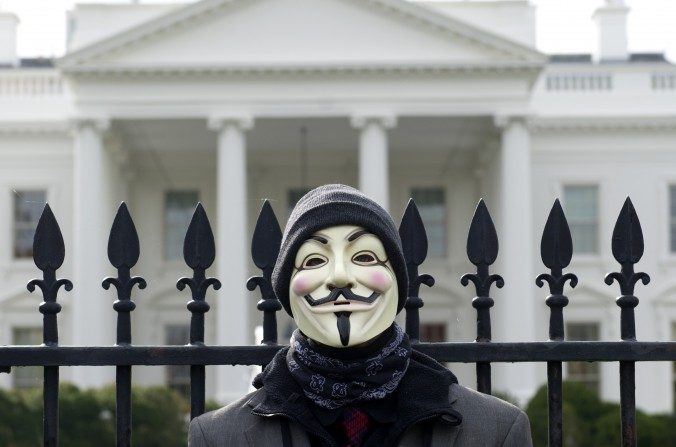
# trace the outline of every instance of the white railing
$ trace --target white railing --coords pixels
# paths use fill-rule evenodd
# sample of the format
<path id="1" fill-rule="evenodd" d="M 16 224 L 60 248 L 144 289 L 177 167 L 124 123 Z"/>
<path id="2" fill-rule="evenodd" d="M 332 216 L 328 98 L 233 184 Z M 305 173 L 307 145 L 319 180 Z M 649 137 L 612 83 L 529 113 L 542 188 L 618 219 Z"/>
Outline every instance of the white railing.
<path id="1" fill-rule="evenodd" d="M 53 70 L 38 71 L 36 70 L 10 70 L 6 71 L 0 71 L 0 99 L 15 98 L 53 97 L 62 96 L 65 94 L 64 82 L 59 73 Z"/>
<path id="2" fill-rule="evenodd" d="M 546 75 L 546 90 L 554 92 L 559 91 L 609 91 L 613 90 L 613 77 L 611 73 L 576 73 L 566 72 L 564 73 L 552 73 Z"/>

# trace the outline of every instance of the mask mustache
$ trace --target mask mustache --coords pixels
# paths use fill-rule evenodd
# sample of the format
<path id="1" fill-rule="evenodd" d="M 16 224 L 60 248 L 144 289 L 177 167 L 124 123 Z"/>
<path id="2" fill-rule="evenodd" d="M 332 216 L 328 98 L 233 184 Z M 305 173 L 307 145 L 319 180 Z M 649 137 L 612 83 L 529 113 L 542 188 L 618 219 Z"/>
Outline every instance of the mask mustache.
<path id="1" fill-rule="evenodd" d="M 357 301 L 369 304 L 373 303 L 380 295 L 379 293 L 374 291 L 370 296 L 363 296 L 356 294 L 349 287 L 345 287 L 341 288 L 336 288 L 330 291 L 328 296 L 318 299 L 313 299 L 310 294 L 305 295 L 304 297 L 308 304 L 313 307 L 335 301 L 342 295 L 349 301 Z"/>

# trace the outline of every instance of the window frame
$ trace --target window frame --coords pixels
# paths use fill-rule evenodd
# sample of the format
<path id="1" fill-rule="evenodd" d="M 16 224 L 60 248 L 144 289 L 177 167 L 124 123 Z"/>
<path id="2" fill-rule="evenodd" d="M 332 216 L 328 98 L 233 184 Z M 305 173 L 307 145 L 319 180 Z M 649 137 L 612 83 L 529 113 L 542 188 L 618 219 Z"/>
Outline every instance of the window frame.
<path id="1" fill-rule="evenodd" d="M 599 201 L 598 208 L 598 225 L 600 235 L 607 235 L 611 234 L 616 217 L 622 202 L 616 203 L 611 203 L 608 185 L 611 180 L 603 176 L 570 173 L 554 177 L 550 182 L 550 200 L 545 203 L 542 212 L 542 219 L 537 221 L 540 226 L 540 234 L 545 225 L 546 217 L 555 199 L 560 199 L 565 213 L 564 192 L 564 186 L 589 185 L 597 185 Z M 610 237 L 600 237 L 598 244 L 598 253 L 594 254 L 577 253 L 573 246 L 573 255 L 570 268 L 582 268 L 591 267 L 604 268 L 616 261 L 612 258 Z"/>
<path id="2" fill-rule="evenodd" d="M 414 191 L 418 190 L 435 191 L 441 191 L 442 195 L 443 215 L 443 250 L 441 254 L 437 255 L 431 254 L 428 247 L 428 255 L 425 262 L 433 261 L 431 262 L 450 259 L 450 244 L 449 237 L 451 233 L 449 226 L 450 221 L 448 212 L 449 212 L 447 187 L 442 184 L 437 184 L 435 185 L 409 185 L 408 190 L 408 197 L 414 199 Z M 416 201 L 416 204 L 420 211 L 420 206 Z M 427 226 L 425 223 L 426 229 L 427 231 Z"/>
<path id="3" fill-rule="evenodd" d="M 11 388 L 15 390 L 41 389 L 43 377 L 42 370 L 44 368 L 37 366 L 13 369 L 11 376 Z M 25 325 L 16 325 L 9 328 L 9 334 L 12 345 L 23 346 L 28 346 L 41 345 L 43 338 L 43 328 L 40 326 L 32 324 Z M 31 344 L 18 344 L 16 340 L 16 331 L 23 330 L 33 331 L 37 334 L 35 343 Z M 27 379 L 18 377 L 24 372 L 32 372 L 35 377 L 31 378 L 27 377 L 35 382 L 34 383 L 26 385 L 27 384 L 17 385 L 17 379 Z"/>
<path id="4" fill-rule="evenodd" d="M 167 217 L 167 201 L 169 193 L 178 192 L 195 192 L 197 195 L 197 200 L 195 204 L 200 203 L 203 194 L 201 188 L 194 186 L 187 186 L 183 187 L 174 187 L 162 190 L 162 206 L 161 213 L 162 237 L 161 241 L 162 249 L 162 262 L 169 264 L 179 264 L 183 263 L 183 256 L 181 255 L 176 258 L 170 258 L 167 254 L 167 245 L 166 245 L 168 233 L 168 229 L 166 217 Z"/>
<path id="5" fill-rule="evenodd" d="M 164 365 L 164 385 L 169 388 L 173 389 L 185 396 L 189 397 L 190 393 L 190 365 Z M 162 323 L 162 344 L 169 346 L 181 346 L 181 344 L 169 343 L 168 340 L 168 332 L 170 328 L 178 328 L 185 329 L 187 336 L 186 343 L 189 343 L 190 339 L 190 324 L 186 323 L 168 322 Z M 172 383 L 170 380 L 170 376 L 174 376 L 170 371 L 187 371 L 186 383 L 178 382 Z"/>
<path id="6" fill-rule="evenodd" d="M 603 369 L 600 362 L 590 362 L 572 361 L 570 362 L 565 362 L 565 368 L 564 372 L 565 380 L 578 383 L 585 385 L 590 380 L 586 377 L 578 378 L 571 378 L 571 373 L 570 369 L 571 365 L 579 365 L 585 367 L 595 368 L 597 370 L 593 373 L 596 377 L 595 381 L 596 383 L 595 389 L 597 397 L 602 398 L 603 388 Z M 601 341 L 603 337 L 603 326 L 602 321 L 596 320 L 573 320 L 569 319 L 565 323 L 565 341 L 573 341 L 570 337 L 570 325 L 581 325 L 595 326 L 596 332 L 596 336 L 594 339 L 584 340 L 580 340 L 576 339 L 576 341 Z M 592 374 L 588 374 L 588 376 L 592 376 Z"/>
<path id="7" fill-rule="evenodd" d="M 676 226 L 676 214 L 672 216 L 671 212 L 672 192 L 676 199 L 676 181 L 667 181 L 665 187 L 666 204 L 665 211 L 665 227 L 666 253 L 666 258 L 670 258 L 676 262 L 676 250 L 672 245 L 672 243 L 676 243 L 676 240 L 672 240 L 672 225 Z"/>
<path id="8" fill-rule="evenodd" d="M 32 270 L 35 268 L 32 257 L 14 257 L 14 201 L 15 191 L 44 191 L 46 203 L 49 203 L 53 209 L 61 209 L 65 205 L 59 201 L 56 187 L 53 185 L 48 185 L 44 183 L 22 182 L 12 182 L 4 185 L 5 193 L 2 195 L 3 199 L 2 207 L 7 217 L 4 221 L 3 227 L 0 233 L 4 239 L 0 243 L 4 243 L 9 248 L 1 258 L 2 266 L 9 271 L 16 271 L 23 272 L 27 270 Z M 57 220 L 59 217 L 57 210 Z"/>
<path id="9" fill-rule="evenodd" d="M 599 184 L 594 182 L 563 182 L 561 186 L 561 199 L 564 211 L 572 232 L 572 227 L 576 222 L 571 223 L 571 219 L 567 210 L 566 188 L 595 188 L 596 198 L 596 215 L 595 222 L 590 223 L 595 223 L 595 248 L 593 251 L 585 252 L 579 252 L 579 248 L 573 247 L 574 256 L 585 258 L 596 258 L 600 256 L 602 251 L 601 230 L 602 225 L 601 218 L 602 214 L 601 205 L 601 188 Z M 576 223 L 589 224 L 590 222 L 578 222 Z"/>

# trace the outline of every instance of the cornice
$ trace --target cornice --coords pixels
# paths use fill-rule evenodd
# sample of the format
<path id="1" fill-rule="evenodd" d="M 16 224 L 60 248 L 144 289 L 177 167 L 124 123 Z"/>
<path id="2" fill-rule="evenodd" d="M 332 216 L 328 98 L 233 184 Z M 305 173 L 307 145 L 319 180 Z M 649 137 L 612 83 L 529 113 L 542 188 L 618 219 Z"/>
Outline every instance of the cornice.
<path id="1" fill-rule="evenodd" d="M 0 135 L 51 135 L 68 136 L 70 128 L 68 121 L 63 121 L 32 121 L 28 122 L 20 121 L 0 121 Z"/>
<path id="2" fill-rule="evenodd" d="M 631 130 L 643 130 L 647 131 L 670 130 L 676 130 L 676 116 L 643 116 L 639 117 L 625 116 L 595 116 L 591 117 L 534 117 L 528 120 L 529 128 L 534 132 L 567 130 L 588 131 Z"/>
<path id="3" fill-rule="evenodd" d="M 508 73 L 537 75 L 541 69 L 541 65 L 536 63 L 516 62 L 477 63 L 473 62 L 467 63 L 423 63 L 339 63 L 317 64 L 246 64 L 178 66 L 114 66 L 100 65 L 63 67 L 64 74 L 72 76 L 86 76 L 90 77 L 107 76 L 152 76 L 156 75 L 183 76 L 242 75 L 262 75 L 266 76 L 283 75 L 320 75 L 329 73 L 336 74 L 480 74 L 503 74 Z"/>

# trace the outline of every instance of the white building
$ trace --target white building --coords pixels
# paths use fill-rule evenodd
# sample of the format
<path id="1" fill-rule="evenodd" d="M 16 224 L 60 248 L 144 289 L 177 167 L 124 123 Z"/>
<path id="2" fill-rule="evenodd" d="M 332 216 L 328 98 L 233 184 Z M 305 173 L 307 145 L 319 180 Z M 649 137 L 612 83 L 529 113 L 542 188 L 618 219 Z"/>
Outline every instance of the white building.
<path id="1" fill-rule="evenodd" d="M 486 197 L 501 238 L 498 272 L 506 278 L 506 288 L 494 291 L 493 338 L 497 341 L 546 340 L 548 320 L 547 291 L 535 288 L 534 277 L 545 270 L 539 259 L 539 238 L 554 198 L 562 197 L 574 235 L 576 254 L 570 269 L 581 277 L 564 313 L 570 338 L 618 340 L 620 311 L 613 301 L 619 290 L 602 283 L 604 273 L 618 268 L 611 257 L 610 234 L 625 195 L 633 198 L 646 236 L 646 255 L 639 267 L 652 275 L 653 283 L 636 289 L 641 302 L 636 312 L 638 338 L 645 340 L 668 340 L 676 333 L 676 69 L 659 54 L 628 54 L 626 38 L 627 9 L 621 1 L 608 1 L 594 13 L 600 33 L 595 55 L 547 56 L 535 50 L 534 7 L 523 0 L 420 2 L 397 0 L 205 0 L 189 4 L 80 4 L 69 14 L 68 53 L 58 61 L 20 59 L 14 49 L 16 17 L 7 11 L 0 14 L 0 234 L 0 344 L 40 343 L 39 296 L 28 295 L 25 285 L 37 272 L 30 259 L 32 231 L 43 202 L 48 199 L 61 225 L 67 245 L 66 263 L 59 274 L 75 282 L 73 293 L 61 293 L 60 333 L 62 344 L 107 345 L 115 343 L 114 293 L 101 289 L 101 279 L 111 271 L 105 252 L 112 216 L 121 199 L 129 204 L 141 238 L 142 256 L 134 272 L 147 278 L 150 288 L 134 293 L 133 340 L 135 344 L 186 343 L 189 314 L 185 307 L 188 295 L 175 289 L 176 279 L 189 273 L 179 258 L 186 221 L 197 199 L 204 202 L 217 238 L 218 260 L 211 273 L 224 283 L 223 290 L 208 295 L 207 336 L 208 344 L 250 344 L 261 317 L 254 307 L 259 296 L 244 289 L 247 276 L 257 273 L 249 258 L 249 241 L 262 200 L 269 197 L 282 223 L 302 191 L 330 181 L 356 185 L 381 202 L 398 219 L 410 195 L 416 198 L 429 230 L 430 256 L 422 270 L 436 276 L 437 286 L 424 291 L 423 332 L 430 340 L 470 341 L 476 334 L 471 289 L 460 287 L 459 276 L 472 269 L 465 256 L 466 233 L 477 198 Z M 637 404 L 646 411 L 672 411 L 675 374 L 670 363 L 637 365 Z M 494 365 L 494 387 L 524 399 L 546 380 L 545 365 Z M 605 399 L 619 399 L 617 364 L 568 365 L 567 378 L 586 381 Z M 245 392 L 249 373 L 244 368 L 208 367 L 208 395 L 226 401 Z M 134 371 L 135 383 L 186 385 L 183 369 L 139 366 Z M 62 368 L 62 379 L 96 387 L 114 379 L 114 368 Z M 30 385 L 31 369 L 0 375 L 1 386 Z M 473 365 L 452 365 L 463 384 L 474 385 Z M 290 321 L 280 313 L 280 340 L 289 332 Z"/>

